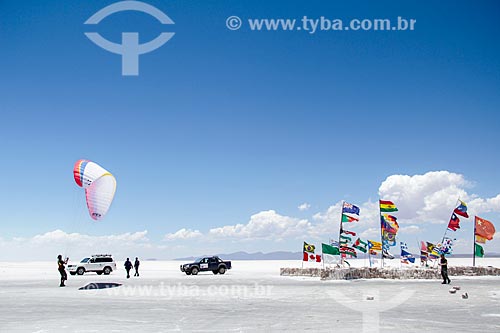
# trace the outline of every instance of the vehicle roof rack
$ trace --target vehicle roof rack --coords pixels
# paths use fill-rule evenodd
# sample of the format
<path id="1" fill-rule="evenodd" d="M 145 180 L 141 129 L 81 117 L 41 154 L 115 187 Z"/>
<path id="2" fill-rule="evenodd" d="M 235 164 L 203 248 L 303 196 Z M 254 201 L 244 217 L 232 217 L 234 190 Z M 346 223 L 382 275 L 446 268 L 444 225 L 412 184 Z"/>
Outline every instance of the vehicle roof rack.
<path id="1" fill-rule="evenodd" d="M 96 255 L 92 255 L 92 257 L 112 257 L 112 255 L 110 254 L 94 254 Z"/>

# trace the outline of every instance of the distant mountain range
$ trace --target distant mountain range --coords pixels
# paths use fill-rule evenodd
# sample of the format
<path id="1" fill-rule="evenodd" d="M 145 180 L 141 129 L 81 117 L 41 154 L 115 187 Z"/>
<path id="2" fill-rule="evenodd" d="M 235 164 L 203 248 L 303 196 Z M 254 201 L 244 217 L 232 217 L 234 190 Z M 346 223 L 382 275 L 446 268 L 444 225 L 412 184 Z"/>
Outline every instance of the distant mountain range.
<path id="1" fill-rule="evenodd" d="M 303 255 L 302 252 L 297 252 L 279 251 L 267 253 L 257 252 L 253 253 L 249 253 L 242 251 L 226 254 L 215 254 L 224 260 L 301 260 Z M 174 260 L 185 261 L 192 261 L 197 258 L 209 256 L 214 255 L 212 254 L 210 255 L 202 255 L 195 257 L 187 257 L 174 259 Z M 455 254 L 448 257 L 452 258 L 471 258 L 473 254 Z M 487 254 L 487 258 L 496 258 L 500 257 L 500 253 L 491 253 Z M 400 256 L 395 255 L 396 259 Z M 363 258 L 362 254 L 359 258 Z"/>
<path id="2" fill-rule="evenodd" d="M 302 252 L 295 252 L 279 251 L 267 253 L 257 252 L 253 253 L 249 253 L 242 251 L 228 254 L 215 254 L 224 260 L 302 260 Z M 208 256 L 211 255 L 203 255 L 195 257 L 187 257 L 174 259 L 174 260 L 191 261 L 197 258 Z"/>

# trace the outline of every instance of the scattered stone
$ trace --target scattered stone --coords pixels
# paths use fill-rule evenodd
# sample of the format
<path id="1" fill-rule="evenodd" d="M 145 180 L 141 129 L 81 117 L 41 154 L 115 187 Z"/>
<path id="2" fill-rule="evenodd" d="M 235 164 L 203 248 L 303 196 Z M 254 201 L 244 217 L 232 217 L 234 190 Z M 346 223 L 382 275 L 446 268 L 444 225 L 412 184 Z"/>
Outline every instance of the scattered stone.
<path id="1" fill-rule="evenodd" d="M 374 300 L 374 297 L 372 296 L 367 296 L 366 300 L 371 300 L 369 301 Z"/>
<path id="2" fill-rule="evenodd" d="M 468 293 L 463 293 L 462 295 L 462 299 L 468 299 Z"/>
<path id="3" fill-rule="evenodd" d="M 461 287 L 459 286 L 453 286 L 452 288 L 458 291 L 459 290 L 461 290 Z"/>
<path id="4" fill-rule="evenodd" d="M 453 288 L 452 287 L 449 291 L 449 293 L 454 294 L 458 291 L 457 290 Z"/>

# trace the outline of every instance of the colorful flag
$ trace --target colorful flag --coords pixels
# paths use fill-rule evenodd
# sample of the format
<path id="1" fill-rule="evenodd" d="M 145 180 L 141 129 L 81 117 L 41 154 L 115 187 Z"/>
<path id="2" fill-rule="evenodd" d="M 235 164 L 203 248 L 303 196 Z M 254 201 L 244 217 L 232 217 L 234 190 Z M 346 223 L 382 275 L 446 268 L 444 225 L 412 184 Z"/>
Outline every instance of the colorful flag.
<path id="1" fill-rule="evenodd" d="M 384 230 L 383 230 L 382 234 L 382 238 L 383 242 L 384 243 L 390 246 L 395 246 L 396 244 L 396 234 L 388 232 Z"/>
<path id="2" fill-rule="evenodd" d="M 437 252 L 435 251 L 431 251 L 433 252 L 428 253 L 428 257 L 432 259 L 438 259 L 440 256 L 441 255 Z"/>
<path id="3" fill-rule="evenodd" d="M 342 223 L 340 226 L 340 233 L 342 234 L 346 234 L 354 236 L 356 236 L 356 233 L 351 231 L 345 230 L 344 229 Z"/>
<path id="4" fill-rule="evenodd" d="M 426 250 L 428 251 L 425 251 L 429 253 L 433 252 L 434 248 L 436 247 L 433 243 L 427 242 L 426 243 Z"/>
<path id="5" fill-rule="evenodd" d="M 438 244 L 439 252 L 443 254 L 451 254 L 452 252 L 453 240 L 447 237 L 445 237 L 443 242 L 442 244 Z"/>
<path id="6" fill-rule="evenodd" d="M 380 200 L 379 202 L 380 206 L 380 211 L 383 212 L 394 212 L 398 211 L 398 210 L 394 203 L 391 201 Z"/>
<path id="7" fill-rule="evenodd" d="M 374 250 L 369 250 L 369 254 L 375 256 L 379 255 L 377 254 L 379 253 Z"/>
<path id="8" fill-rule="evenodd" d="M 383 252 L 383 258 L 390 259 L 391 259 L 391 260 L 395 258 L 392 254 L 385 250 Z"/>
<path id="9" fill-rule="evenodd" d="M 359 215 L 360 211 L 359 207 L 356 206 L 352 204 L 345 202 L 343 204 L 342 213 L 347 213 L 352 214 Z"/>
<path id="10" fill-rule="evenodd" d="M 415 259 L 413 255 L 409 252 L 405 250 L 401 249 L 401 258 L 402 262 L 404 260 L 408 261 L 412 263 L 415 263 Z"/>
<path id="11" fill-rule="evenodd" d="M 475 236 L 475 242 L 478 243 L 485 244 L 487 240 L 486 238 L 476 235 Z"/>
<path id="12" fill-rule="evenodd" d="M 323 255 L 340 255 L 340 251 L 338 247 L 335 247 L 322 243 L 322 251 Z"/>
<path id="13" fill-rule="evenodd" d="M 309 244 L 305 242 L 304 243 L 303 248 L 303 252 L 314 253 L 315 251 L 315 246 L 311 244 Z"/>
<path id="14" fill-rule="evenodd" d="M 399 230 L 399 226 L 397 222 L 395 217 L 386 214 L 382 216 L 381 217 L 381 226 L 382 230 L 384 230 L 390 233 L 396 234 Z"/>
<path id="15" fill-rule="evenodd" d="M 341 222 L 358 222 L 359 220 L 359 219 L 343 214 L 342 213 L 342 217 Z"/>
<path id="16" fill-rule="evenodd" d="M 460 225 L 459 224 L 460 220 L 459 219 L 455 213 L 453 213 L 447 228 L 453 231 L 457 231 L 455 230 L 460 229 Z"/>
<path id="17" fill-rule="evenodd" d="M 484 257 L 484 250 L 482 246 L 478 244 L 475 244 L 475 256 L 480 257 Z"/>
<path id="18" fill-rule="evenodd" d="M 465 218 L 469 218 L 469 216 L 467 212 L 467 207 L 466 203 L 460 200 L 460 204 L 454 211 L 455 214 L 465 217 Z"/>
<path id="19" fill-rule="evenodd" d="M 426 252 L 428 252 L 427 246 L 426 242 L 422 241 L 421 242 L 421 251 Z"/>
<path id="20" fill-rule="evenodd" d="M 354 247 L 364 253 L 368 252 L 367 251 L 367 246 L 368 244 L 360 239 L 359 237 L 354 243 L 353 246 Z"/>
<path id="21" fill-rule="evenodd" d="M 346 242 L 351 242 L 352 240 L 353 239 L 347 236 L 341 235 L 340 234 L 341 243 Z"/>
<path id="22" fill-rule="evenodd" d="M 428 257 L 428 256 L 427 252 L 423 251 L 421 251 L 420 260 L 423 261 L 427 261 Z"/>
<path id="23" fill-rule="evenodd" d="M 368 247 L 372 250 L 376 250 L 381 251 L 382 249 L 382 243 L 377 241 L 372 240 L 368 240 Z"/>
<path id="24" fill-rule="evenodd" d="M 476 216 L 475 219 L 475 235 L 485 238 L 488 240 L 492 240 L 494 235 L 496 231 L 494 225 L 489 221 Z"/>
<path id="25" fill-rule="evenodd" d="M 341 233 L 349 235 L 356 236 L 356 233 L 354 232 L 342 229 L 341 228 Z"/>
<path id="26" fill-rule="evenodd" d="M 335 240 L 331 239 L 330 240 L 330 246 L 339 247 L 339 242 Z"/>
<path id="27" fill-rule="evenodd" d="M 414 264 L 415 262 L 415 257 L 410 253 L 402 250 L 401 257 L 401 262 L 407 264 L 411 263 Z"/>
<path id="28" fill-rule="evenodd" d="M 357 257 L 357 253 L 356 253 L 355 249 L 345 246 L 347 247 L 342 247 L 340 248 L 340 252 L 343 254 L 349 255 L 355 257 Z"/>
<path id="29" fill-rule="evenodd" d="M 386 220 L 386 221 L 396 223 L 397 225 L 397 218 L 394 216 L 387 214 L 382 214 Z"/>
<path id="30" fill-rule="evenodd" d="M 310 261 L 321 262 L 321 255 L 317 255 L 313 253 L 305 252 L 303 252 L 303 261 Z"/>
<path id="31" fill-rule="evenodd" d="M 402 257 L 414 258 L 414 256 L 410 253 L 409 252 L 407 243 L 403 242 L 400 242 L 401 254 Z M 413 261 L 409 260 L 413 263 L 414 263 L 414 259 Z"/>

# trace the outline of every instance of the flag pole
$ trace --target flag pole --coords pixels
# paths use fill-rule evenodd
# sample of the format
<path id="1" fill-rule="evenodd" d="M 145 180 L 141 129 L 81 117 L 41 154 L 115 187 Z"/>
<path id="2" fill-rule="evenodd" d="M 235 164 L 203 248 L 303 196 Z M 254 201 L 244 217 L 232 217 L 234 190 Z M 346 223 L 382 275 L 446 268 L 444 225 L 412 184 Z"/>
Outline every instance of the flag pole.
<path id="1" fill-rule="evenodd" d="M 380 197 L 379 200 L 379 205 L 378 203 L 379 209 L 379 217 L 378 222 L 380 226 L 381 243 L 382 247 L 381 254 L 381 268 L 385 267 L 384 266 L 384 248 L 383 235 L 381 219 L 382 217 L 380 203 Z"/>
<path id="2" fill-rule="evenodd" d="M 446 228 L 442 239 L 441 243 L 442 245 L 444 241 L 447 234 L 448 228 L 448 226 L 453 216 L 454 213 L 455 215 L 455 209 L 460 201 L 460 197 L 459 196 L 454 207 L 450 216 L 450 218 L 448 222 L 448 224 Z"/>
<path id="3" fill-rule="evenodd" d="M 364 267 L 366 267 L 366 252 L 364 255 Z"/>
<path id="4" fill-rule="evenodd" d="M 476 235 L 476 220 L 477 216 L 475 216 L 474 219 L 474 226 L 473 231 L 474 229 L 473 240 L 473 267 L 475 267 L 475 256 L 476 258 L 475 253 L 476 243 L 475 239 Z"/>
<path id="5" fill-rule="evenodd" d="M 303 250 L 302 248 L 303 256 L 302 261 L 301 261 L 302 263 L 301 266 L 302 264 L 301 269 L 303 269 L 304 259 L 304 243 L 303 245 Z"/>
<path id="6" fill-rule="evenodd" d="M 402 261 L 401 256 L 402 250 L 401 241 L 400 244 L 400 268 L 402 268 Z"/>
<path id="7" fill-rule="evenodd" d="M 417 243 L 417 247 L 419 250 L 418 249 L 420 264 L 420 266 L 424 266 L 421 264 L 423 264 L 422 257 L 422 253 L 421 244 L 420 244 L 418 239 L 416 236 L 415 239 Z"/>
<path id="8" fill-rule="evenodd" d="M 343 228 L 342 226 L 343 210 L 345 202 L 346 201 L 342 201 L 341 212 L 341 216 L 339 228 L 339 232 L 338 245 L 340 256 L 340 266 L 343 267 L 343 257 L 341 251 L 341 236 Z"/>

